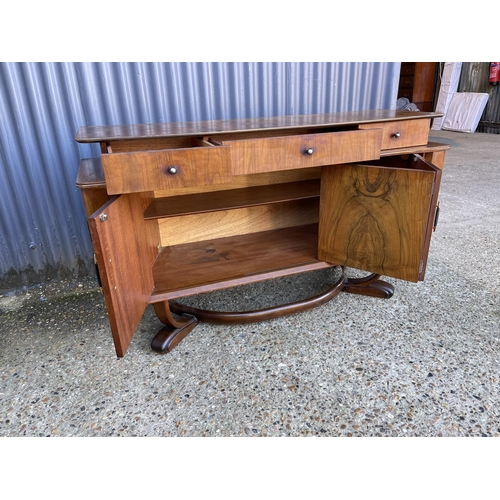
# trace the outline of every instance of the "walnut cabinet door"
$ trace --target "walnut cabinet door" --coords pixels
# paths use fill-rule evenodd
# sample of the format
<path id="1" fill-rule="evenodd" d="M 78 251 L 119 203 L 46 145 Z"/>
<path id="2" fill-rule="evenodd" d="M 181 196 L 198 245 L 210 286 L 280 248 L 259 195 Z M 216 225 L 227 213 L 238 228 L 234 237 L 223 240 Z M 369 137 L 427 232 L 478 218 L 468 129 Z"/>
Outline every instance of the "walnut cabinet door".
<path id="1" fill-rule="evenodd" d="M 319 259 L 334 264 L 355 268 L 369 272 L 415 282 L 422 279 L 427 257 L 428 245 L 432 230 L 441 171 L 418 155 L 412 155 L 409 159 L 394 161 L 385 159 L 364 164 L 347 164 L 323 167 L 321 175 L 321 185 L 318 254 Z"/>
<path id="2" fill-rule="evenodd" d="M 100 275 L 117 357 L 124 356 L 149 301 L 154 286 L 151 268 L 157 253 L 158 238 L 157 227 L 153 221 L 144 221 L 143 213 L 150 200 L 148 192 L 115 196 L 88 218 L 89 225 Z"/>

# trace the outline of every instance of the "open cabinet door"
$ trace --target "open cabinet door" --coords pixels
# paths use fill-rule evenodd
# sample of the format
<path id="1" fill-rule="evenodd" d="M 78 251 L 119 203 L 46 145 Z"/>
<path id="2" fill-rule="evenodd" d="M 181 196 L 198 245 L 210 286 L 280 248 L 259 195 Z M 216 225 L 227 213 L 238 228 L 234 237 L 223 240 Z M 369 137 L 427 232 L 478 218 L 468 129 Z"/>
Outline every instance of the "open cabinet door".
<path id="1" fill-rule="evenodd" d="M 319 259 L 334 264 L 355 268 L 369 272 L 415 282 L 421 277 L 426 261 L 432 216 L 432 207 L 437 195 L 433 196 L 438 169 L 418 156 L 417 161 L 396 166 L 384 166 L 382 159 L 375 165 L 350 164 L 322 167 L 318 252 Z"/>
<path id="2" fill-rule="evenodd" d="M 157 238 L 154 221 L 144 221 L 143 213 L 149 201 L 148 195 L 144 193 L 137 194 L 116 196 L 112 198 L 88 219 L 89 225 L 107 308 L 116 351 L 118 357 L 124 356 L 141 319 L 150 298 L 154 286 L 151 268 L 157 253 Z"/>

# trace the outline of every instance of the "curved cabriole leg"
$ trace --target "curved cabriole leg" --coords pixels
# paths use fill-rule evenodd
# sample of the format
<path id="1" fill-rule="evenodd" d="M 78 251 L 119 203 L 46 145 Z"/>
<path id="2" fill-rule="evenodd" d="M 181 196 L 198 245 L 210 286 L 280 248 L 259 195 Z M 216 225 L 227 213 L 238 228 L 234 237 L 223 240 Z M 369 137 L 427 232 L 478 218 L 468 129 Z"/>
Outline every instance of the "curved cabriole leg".
<path id="1" fill-rule="evenodd" d="M 204 322 L 224 324 L 239 324 L 263 321 L 287 315 L 305 311 L 319 306 L 331 300 L 341 292 L 347 279 L 345 267 L 342 267 L 342 273 L 340 278 L 334 285 L 324 292 L 316 296 L 301 301 L 259 310 L 246 311 L 242 312 L 227 312 L 203 310 L 172 302 L 170 305 L 172 312 L 179 314 L 189 314 L 194 316 Z"/>
<path id="2" fill-rule="evenodd" d="M 159 320 L 166 325 L 156 334 L 151 343 L 151 348 L 156 351 L 163 353 L 172 351 L 177 345 L 198 323 L 197 317 L 187 316 L 182 317 L 178 320 L 174 319 L 171 313 L 168 301 L 157 303 L 154 304 L 154 308 Z"/>
<path id="3" fill-rule="evenodd" d="M 391 298 L 394 292 L 394 286 L 380 279 L 381 274 L 371 274 L 363 278 L 352 279 L 348 278 L 345 283 L 343 291 L 349 293 L 351 293 L 379 298 Z"/>

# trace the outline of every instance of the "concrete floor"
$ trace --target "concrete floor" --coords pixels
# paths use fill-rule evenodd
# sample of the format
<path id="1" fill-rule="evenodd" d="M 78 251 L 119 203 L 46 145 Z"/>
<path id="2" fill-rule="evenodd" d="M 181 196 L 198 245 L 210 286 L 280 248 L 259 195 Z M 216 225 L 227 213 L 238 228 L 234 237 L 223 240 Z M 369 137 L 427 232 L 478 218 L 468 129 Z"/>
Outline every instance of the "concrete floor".
<path id="1" fill-rule="evenodd" d="M 262 323 L 232 326 L 201 324 L 170 354 L 160 355 L 150 350 L 150 340 L 161 325 L 149 307 L 124 359 L 116 359 L 103 298 L 93 279 L 77 282 L 54 282 L 19 293 L 0 296 L 0 436 L 500 436 L 500 202 L 499 135 L 431 131 L 431 140 L 450 143 L 440 194 L 441 217 L 432 241 L 425 281 L 418 284 L 386 279 L 395 285 L 395 296 L 386 300 L 343 294 L 319 309 Z M 303 293 L 322 286 L 322 273 L 313 274 L 202 297 L 214 307 L 219 303 L 228 307 L 254 297 L 287 296 L 297 289 Z"/>

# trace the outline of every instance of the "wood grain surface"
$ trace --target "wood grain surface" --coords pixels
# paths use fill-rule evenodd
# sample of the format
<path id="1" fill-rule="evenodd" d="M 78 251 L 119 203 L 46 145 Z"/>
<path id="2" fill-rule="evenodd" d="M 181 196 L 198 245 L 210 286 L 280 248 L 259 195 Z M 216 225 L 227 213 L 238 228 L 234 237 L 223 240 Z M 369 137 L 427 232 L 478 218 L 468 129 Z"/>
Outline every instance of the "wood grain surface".
<path id="1" fill-rule="evenodd" d="M 317 260 L 317 224 L 304 226 L 294 227 L 218 239 L 202 242 L 177 245 L 164 248 L 154 263 L 153 270 L 155 289 L 150 302 L 157 302 L 174 298 L 273 278 L 311 270 L 331 267 L 328 263 Z"/>
<path id="2" fill-rule="evenodd" d="M 118 357 L 124 356 L 150 298 L 154 286 L 151 268 L 157 253 L 158 235 L 157 226 L 154 221 L 144 221 L 142 213 L 150 201 L 151 194 L 142 193 L 135 195 L 123 195 L 114 197 L 97 212 L 92 215 L 88 220 L 101 280 L 116 351 Z"/>
<path id="3" fill-rule="evenodd" d="M 275 203 L 282 203 L 287 201 L 319 197 L 320 185 L 319 179 L 300 182 L 286 183 L 279 185 L 270 185 L 236 189 L 221 192 L 216 195 L 212 193 L 203 193 L 167 198 L 155 198 L 145 212 L 145 218 L 161 218 L 198 213 L 219 211 Z"/>
<path id="4" fill-rule="evenodd" d="M 233 166 L 233 171 L 235 175 L 251 174 L 281 170 L 322 166 L 340 163 L 376 159 L 380 157 L 381 134 L 380 128 L 363 131 L 359 130 L 317 134 L 308 134 L 304 135 L 223 141 L 223 144 L 230 146 Z M 305 153 L 310 149 L 312 154 Z"/>
<path id="5" fill-rule="evenodd" d="M 331 263 L 339 264 L 370 272 L 411 281 L 418 281 L 433 189 L 435 173 L 430 171 L 364 166 L 352 164 L 325 168 L 322 175 L 319 232 L 319 258 Z"/>
<path id="6" fill-rule="evenodd" d="M 430 118 L 419 120 L 404 120 L 384 123 L 370 124 L 362 124 L 358 126 L 362 130 L 369 130 L 375 127 L 382 129 L 382 135 L 381 150 L 389 150 L 395 148 L 400 148 L 412 146 L 422 146 L 427 144 L 430 125 Z"/>
<path id="7" fill-rule="evenodd" d="M 432 118 L 444 115 L 440 113 L 402 111 L 378 109 L 380 110 L 372 110 L 318 114 L 296 115 L 234 119 L 228 120 L 215 120 L 192 122 L 180 122 L 145 124 L 94 126 L 88 126 L 80 127 L 75 137 L 76 141 L 81 143 L 162 137 L 214 135 L 235 132 L 288 129 L 336 127 L 342 127 L 351 126 L 363 123 L 419 119 L 427 117 Z"/>
<path id="8" fill-rule="evenodd" d="M 159 224 L 161 246 L 175 245 L 190 242 L 203 241 L 230 236 L 234 236 L 305 224 L 317 223 L 319 215 L 319 197 L 302 200 L 295 200 L 278 203 L 260 205 L 243 208 L 196 214 L 160 219 Z"/>
<path id="9" fill-rule="evenodd" d="M 229 147 L 207 147 L 153 151 L 144 151 L 125 153 L 114 153 L 102 155 L 102 161 L 108 194 L 116 194 L 158 190 L 191 186 L 215 184 L 229 181 L 232 177 L 232 168 Z M 171 166 L 176 168 L 176 174 L 168 173 Z"/>

